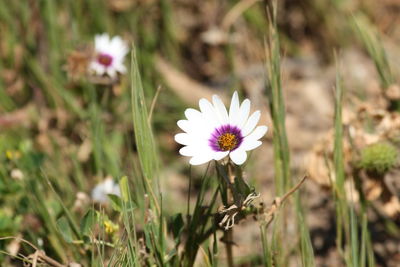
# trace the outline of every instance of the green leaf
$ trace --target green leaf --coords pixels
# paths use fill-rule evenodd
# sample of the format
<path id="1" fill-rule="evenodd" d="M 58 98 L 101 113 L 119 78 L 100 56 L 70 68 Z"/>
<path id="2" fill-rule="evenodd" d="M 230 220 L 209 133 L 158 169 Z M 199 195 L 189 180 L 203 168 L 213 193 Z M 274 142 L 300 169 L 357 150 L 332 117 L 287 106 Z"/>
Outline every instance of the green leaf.
<path id="1" fill-rule="evenodd" d="M 122 199 L 124 202 L 128 202 L 129 198 L 129 187 L 128 180 L 127 176 L 124 176 L 120 179 L 119 184 Z"/>
<path id="2" fill-rule="evenodd" d="M 95 210 L 91 209 L 89 209 L 82 219 L 81 222 L 80 226 L 81 234 L 84 235 L 88 236 L 91 234 L 93 226 L 95 225 L 98 219 L 97 213 Z"/>
<path id="3" fill-rule="evenodd" d="M 179 213 L 174 216 L 173 215 L 172 222 L 172 226 L 171 224 L 172 229 L 172 233 L 175 239 L 179 237 L 183 229 L 184 225 L 184 223 L 183 218 L 181 213 Z"/>
<path id="4" fill-rule="evenodd" d="M 136 207 L 135 203 L 132 201 L 124 201 L 123 199 L 116 195 L 110 194 L 108 194 L 108 198 L 111 204 L 111 206 L 115 211 L 120 212 L 122 213 L 125 208 L 125 211 L 133 211 Z"/>
<path id="5" fill-rule="evenodd" d="M 66 217 L 63 216 L 57 220 L 57 227 L 62 236 L 66 242 L 71 243 L 73 242 L 73 236 L 71 228 Z"/>
<path id="6" fill-rule="evenodd" d="M 108 198 L 110 202 L 112 207 L 115 211 L 122 212 L 123 206 L 122 199 L 116 195 L 110 194 L 108 194 Z"/>

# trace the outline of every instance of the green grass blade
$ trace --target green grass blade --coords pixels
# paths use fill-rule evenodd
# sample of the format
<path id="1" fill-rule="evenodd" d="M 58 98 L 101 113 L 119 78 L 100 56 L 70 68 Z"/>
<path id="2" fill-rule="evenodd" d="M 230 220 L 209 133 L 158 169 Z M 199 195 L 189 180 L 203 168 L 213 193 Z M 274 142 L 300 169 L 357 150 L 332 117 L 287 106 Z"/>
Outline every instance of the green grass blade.
<path id="1" fill-rule="evenodd" d="M 148 121 L 148 112 L 144 95 L 144 92 L 140 75 L 136 54 L 135 46 L 133 44 L 131 55 L 131 86 L 133 125 L 134 127 L 136 144 L 140 161 L 141 168 L 145 179 L 149 181 L 156 181 L 157 177 L 156 176 L 158 168 L 158 156 L 157 158 L 155 143 L 152 131 Z"/>
<path id="2" fill-rule="evenodd" d="M 395 82 L 388 60 L 387 55 L 382 43 L 376 30 L 374 25 L 368 20 L 368 18 L 361 13 L 352 16 L 350 21 L 352 24 L 354 30 L 372 59 L 374 61 L 375 67 L 379 75 L 381 86 L 385 89 L 387 88 Z"/>
<path id="3" fill-rule="evenodd" d="M 275 0 L 270 15 L 269 40 L 268 38 L 266 53 L 268 62 L 267 67 L 267 72 L 269 80 L 270 94 L 271 101 L 270 107 L 273 123 L 273 129 L 274 133 L 273 138 L 274 153 L 276 193 L 281 196 L 290 189 L 292 183 L 290 175 L 290 153 L 286 129 L 285 117 L 286 113 L 281 77 L 280 43 L 279 38 L 276 19 L 277 13 L 277 3 Z M 304 222 L 304 217 L 300 199 L 299 193 L 296 193 L 295 202 L 295 206 L 297 217 L 297 225 L 299 230 L 300 240 L 300 248 L 302 260 L 304 266 L 314 266 L 314 257 L 309 232 Z M 282 252 L 282 238 L 284 240 L 285 214 L 278 214 L 275 219 L 274 230 L 272 237 L 272 244 L 273 250 L 277 250 L 279 254 L 278 259 L 278 265 L 284 264 L 285 258 Z"/>

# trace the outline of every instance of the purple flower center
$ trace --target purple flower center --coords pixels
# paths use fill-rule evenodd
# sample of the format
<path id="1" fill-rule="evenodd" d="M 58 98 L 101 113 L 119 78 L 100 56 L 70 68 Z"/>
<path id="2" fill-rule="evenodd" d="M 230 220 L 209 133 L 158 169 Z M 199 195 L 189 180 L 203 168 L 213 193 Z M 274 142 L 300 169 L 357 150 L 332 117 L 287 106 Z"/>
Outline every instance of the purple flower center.
<path id="1" fill-rule="evenodd" d="M 104 66 L 107 67 L 111 65 L 113 60 L 112 56 L 108 54 L 104 53 L 100 53 L 99 55 L 98 53 L 97 59 L 98 63 L 99 63 Z"/>
<path id="2" fill-rule="evenodd" d="M 209 146 L 215 151 L 232 151 L 239 147 L 243 140 L 243 137 L 241 131 L 238 127 L 227 124 L 228 125 L 223 125 L 218 128 L 215 129 L 208 141 L 209 141 Z"/>

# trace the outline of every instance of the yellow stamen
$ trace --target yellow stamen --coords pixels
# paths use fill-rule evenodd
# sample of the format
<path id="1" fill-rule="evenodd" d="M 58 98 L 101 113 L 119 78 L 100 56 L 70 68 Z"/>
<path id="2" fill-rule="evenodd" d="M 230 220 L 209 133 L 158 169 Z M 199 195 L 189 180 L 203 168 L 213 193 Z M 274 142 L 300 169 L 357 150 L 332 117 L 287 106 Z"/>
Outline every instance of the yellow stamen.
<path id="1" fill-rule="evenodd" d="M 219 137 L 218 138 L 217 143 L 218 141 L 218 145 L 222 151 L 227 151 L 231 150 L 235 148 L 237 144 L 237 139 L 235 135 L 231 133 L 226 133 L 224 134 L 223 134 Z"/>

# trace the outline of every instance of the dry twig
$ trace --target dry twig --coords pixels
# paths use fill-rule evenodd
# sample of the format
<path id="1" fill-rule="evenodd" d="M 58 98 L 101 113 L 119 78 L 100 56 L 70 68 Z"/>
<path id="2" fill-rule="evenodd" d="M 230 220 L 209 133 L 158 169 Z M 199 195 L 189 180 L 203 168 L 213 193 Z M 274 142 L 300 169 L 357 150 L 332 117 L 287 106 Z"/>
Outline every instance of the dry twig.
<path id="1" fill-rule="evenodd" d="M 299 182 L 282 197 L 276 197 L 271 206 L 266 212 L 262 212 L 261 216 L 263 216 L 262 220 L 266 227 L 270 226 L 269 225 L 273 220 L 275 216 L 275 214 L 279 209 L 284 201 L 288 199 L 291 195 L 297 191 L 307 178 L 306 174 Z"/>

